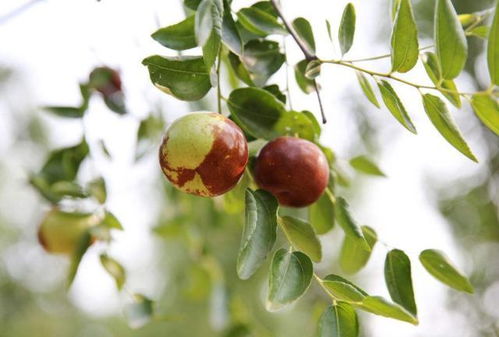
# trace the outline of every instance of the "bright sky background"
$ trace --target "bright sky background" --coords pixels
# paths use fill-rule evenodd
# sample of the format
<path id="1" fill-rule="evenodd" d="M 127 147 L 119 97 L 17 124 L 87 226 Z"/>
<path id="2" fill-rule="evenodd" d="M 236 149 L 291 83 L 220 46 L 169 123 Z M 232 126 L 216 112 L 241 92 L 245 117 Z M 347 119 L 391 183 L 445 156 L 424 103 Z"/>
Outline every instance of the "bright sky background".
<path id="1" fill-rule="evenodd" d="M 328 121 L 323 134 L 323 142 L 332 147 L 344 161 L 351 156 L 364 153 L 365 149 L 352 149 L 349 140 L 355 131 L 352 110 L 359 103 L 364 105 L 369 116 L 382 130 L 377 141 L 381 151 L 377 161 L 389 178 L 385 179 L 361 178 L 369 182 L 368 188 L 351 198 L 353 211 L 360 223 L 374 227 L 382 240 L 409 253 L 413 262 L 413 275 L 421 322 L 419 328 L 383 318 L 375 318 L 362 327 L 375 337 L 424 336 L 473 336 L 473 327 L 464 326 L 458 314 L 446 311 L 444 299 L 445 288 L 425 273 L 417 261 L 417 253 L 424 248 L 439 248 L 447 252 L 453 260 L 465 269 L 468 263 L 456 249 L 447 231 L 445 221 L 436 210 L 431 197 L 423 189 L 428 180 L 451 182 L 484 170 L 482 165 L 473 163 L 447 144 L 431 125 L 422 108 L 419 95 L 413 88 L 395 86 L 403 98 L 419 132 L 416 137 L 398 125 L 386 109 L 378 110 L 370 106 L 357 85 L 354 71 L 331 65 L 324 67 L 320 80 Z M 0 102 L 0 158 L 7 158 L 12 140 L 9 136 L 15 117 L 8 107 L 14 105 L 18 107 L 41 105 L 76 105 L 79 99 L 77 81 L 84 81 L 93 67 L 104 64 L 120 69 L 130 109 L 135 117 L 140 118 L 147 114 L 151 105 L 162 104 L 169 120 L 188 111 L 186 105 L 160 92 L 150 83 L 146 68 L 141 65 L 141 60 L 148 55 L 170 53 L 148 37 L 156 28 L 179 22 L 183 15 L 179 0 L 104 0 L 100 2 L 88 0 L 45 0 L 0 26 L 0 63 L 18 70 L 23 87 L 13 91 L 10 102 Z M 160 187 L 153 184 L 158 173 L 155 157 L 137 166 L 131 166 L 137 121 L 132 118 L 120 118 L 107 111 L 99 99 L 94 99 L 85 123 L 90 131 L 90 139 L 104 138 L 115 159 L 111 164 L 101 160 L 87 170 L 102 172 L 110 184 L 110 208 L 122 221 L 126 229 L 118 238 L 111 251 L 130 271 L 130 288 L 154 297 L 162 288 L 165 277 L 155 273 L 154 239 L 149 229 L 159 207 L 157 199 Z M 70 296 L 79 307 L 92 315 L 104 315 L 120 311 L 121 305 L 113 283 L 99 265 L 97 247 L 85 259 Z M 357 9 L 357 33 L 349 59 L 389 53 L 388 31 L 383 38 L 384 44 L 377 43 L 379 23 L 387 26 L 388 0 L 352 0 Z M 346 0 L 314 0 L 300 1 L 282 0 L 287 18 L 302 16 L 312 21 L 320 57 L 338 58 L 338 45 L 331 46 L 326 34 L 324 19 L 330 19 L 335 33 Z M 382 274 L 385 248 L 379 244 L 369 266 L 359 274 L 360 283 L 374 293 L 387 296 Z M 43 119 L 52 126 L 51 141 L 55 147 L 76 142 L 80 136 L 81 124 L 48 116 Z M 484 157 L 482 141 L 476 129 L 476 121 L 467 107 L 461 111 L 451 110 L 478 158 Z M 26 227 L 41 216 L 40 208 L 32 214 L 19 214 L 19 206 L 0 192 L 0 212 L 7 212 Z M 291 89 L 294 107 L 319 112 L 314 95 L 304 96 L 294 84 Z M 0 16 L 23 3 L 19 0 L 1 0 Z M 419 64 L 408 76 L 416 82 L 429 82 Z M 291 64 L 298 62 L 301 56 L 291 39 L 287 41 Z M 368 68 L 387 71 L 387 62 L 365 63 Z M 457 83 L 463 91 L 471 90 L 464 74 Z M 27 253 L 26 265 L 42 252 L 38 249 Z M 10 183 L 22 185 L 24 176 L 21 171 Z M 23 273 L 22 266 L 9 266 L 11 274 Z M 486 79 L 485 63 L 478 63 L 477 68 Z M 253 1 L 234 0 L 235 4 L 243 6 Z M 155 277 L 142 278 L 143 273 L 151 273 Z M 282 86 L 283 72 L 278 78 Z"/>

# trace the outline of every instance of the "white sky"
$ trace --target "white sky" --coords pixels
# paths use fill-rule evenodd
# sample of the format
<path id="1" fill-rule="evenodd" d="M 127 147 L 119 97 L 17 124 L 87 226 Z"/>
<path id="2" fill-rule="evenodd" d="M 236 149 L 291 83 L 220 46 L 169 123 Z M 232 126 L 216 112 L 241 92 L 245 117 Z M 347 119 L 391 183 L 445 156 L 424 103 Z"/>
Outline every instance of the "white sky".
<path id="1" fill-rule="evenodd" d="M 352 154 L 349 140 L 354 131 L 350 98 L 366 103 L 369 117 L 382 129 L 378 141 L 383 152 L 377 160 L 389 179 L 364 179 L 370 182 L 369 187 L 351 200 L 353 212 L 360 222 L 375 228 L 383 241 L 409 252 L 413 262 L 413 275 L 421 322 L 419 328 L 383 318 L 373 318 L 369 324 L 370 336 L 473 336 L 472 327 L 460 326 L 464 321 L 455 313 L 445 311 L 444 294 L 446 289 L 424 272 L 417 261 L 417 253 L 424 248 L 443 248 L 459 266 L 466 266 L 466 262 L 456 249 L 446 229 L 446 224 L 425 192 L 424 187 L 429 176 L 449 183 L 483 170 L 482 165 L 473 163 L 455 150 L 435 131 L 423 111 L 417 91 L 406 87 L 395 86 L 404 100 L 419 132 L 418 136 L 411 135 L 396 122 L 386 109 L 375 110 L 362 95 L 351 70 L 332 66 L 324 68 L 320 79 L 328 120 L 322 141 L 336 150 L 340 158 L 363 153 L 363 148 Z M 121 69 L 129 108 L 136 117 L 147 115 L 151 104 L 162 103 L 169 119 L 187 111 L 187 106 L 163 94 L 153 87 L 141 62 L 144 57 L 156 53 L 165 54 L 170 53 L 148 37 L 157 27 L 156 19 L 162 27 L 178 22 L 183 16 L 179 0 L 104 0 L 100 2 L 87 0 L 47 0 L 40 2 L 21 15 L 0 26 L 0 64 L 10 66 L 19 71 L 26 88 L 14 98 L 22 105 L 25 100 L 39 104 L 68 105 L 77 104 L 79 97 L 77 83 L 84 80 L 94 66 L 105 64 Z M 149 230 L 159 205 L 154 202 L 159 187 L 153 185 L 157 168 L 153 159 L 136 167 L 130 166 L 137 123 L 132 118 L 120 118 L 107 111 L 100 100 L 92 100 L 91 112 L 86 121 L 92 139 L 104 138 L 115 159 L 112 164 L 100 160 L 88 170 L 103 172 L 110 184 L 110 208 L 122 221 L 127 231 L 119 235 L 111 251 L 129 269 L 131 288 L 153 296 L 160 291 L 163 280 L 155 273 L 154 241 Z M 97 315 L 120 311 L 120 301 L 113 284 L 98 263 L 96 248 L 86 257 L 71 293 L 72 300 L 86 312 Z M 301 15 L 312 21 L 320 55 L 326 58 L 337 57 L 338 46 L 331 47 L 326 34 L 324 19 L 330 19 L 335 33 L 346 0 L 314 0 L 300 1 L 282 0 L 285 13 L 290 19 Z M 352 0 L 357 9 L 357 30 L 354 46 L 348 56 L 353 58 L 383 54 L 389 52 L 389 38 L 385 37 L 386 44 L 377 43 L 379 20 L 389 20 L 387 0 Z M 382 273 L 385 249 L 379 244 L 368 268 L 358 277 L 371 293 L 387 296 Z M 54 147 L 73 142 L 79 138 L 80 124 L 49 117 L 48 122 L 54 127 L 51 137 Z M 460 111 L 451 109 L 478 158 L 484 157 L 480 136 L 474 129 L 476 121 L 467 108 Z M 0 156 L 8 154 L 9 130 L 13 118 L 0 102 Z M 315 96 L 303 96 L 295 85 L 291 88 L 295 107 L 318 112 Z M 1 0 L 0 16 L 21 4 L 21 0 Z M 291 64 L 300 60 L 300 55 L 292 40 L 287 41 Z M 428 82 L 419 65 L 409 76 L 416 82 Z M 387 63 L 379 62 L 364 65 L 379 70 L 387 70 Z M 465 91 L 470 90 L 465 74 L 458 84 Z M 157 276 L 145 280 L 140 275 L 150 271 Z M 5 210 L 9 202 L 0 198 L 0 211 Z M 487 75 L 483 62 L 477 65 L 480 74 Z M 233 0 L 242 6 L 253 1 Z"/>

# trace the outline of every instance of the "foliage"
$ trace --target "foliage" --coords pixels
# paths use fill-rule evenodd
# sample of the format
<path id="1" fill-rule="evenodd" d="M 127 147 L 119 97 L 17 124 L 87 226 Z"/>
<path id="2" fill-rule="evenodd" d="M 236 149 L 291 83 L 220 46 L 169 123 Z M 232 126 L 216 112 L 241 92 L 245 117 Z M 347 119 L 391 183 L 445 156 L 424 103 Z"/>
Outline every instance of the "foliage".
<path id="1" fill-rule="evenodd" d="M 323 259 L 320 236 L 330 232 L 336 222 L 344 233 L 339 263 L 346 274 L 355 274 L 366 265 L 377 242 L 383 242 L 373 228 L 359 225 L 337 185 L 341 170 L 332 150 L 320 143 L 320 124 L 312 112 L 292 110 L 288 87 L 282 90 L 273 80 L 274 74 L 290 66 L 279 36 L 292 38 L 303 52 L 303 59 L 294 66 L 296 83 L 305 94 L 316 93 L 324 123 L 327 115 L 322 107 L 320 90 L 321 68 L 329 65 L 349 68 L 357 77 L 363 93 L 374 106 L 380 108 L 382 102 L 399 123 L 414 135 L 417 131 L 403 101 L 392 84 L 397 83 L 415 88 L 421 96 L 424 109 L 433 125 L 450 144 L 473 161 L 477 160 L 452 116 L 444 99 L 460 109 L 463 100 L 469 101 L 480 120 L 494 133 L 499 134 L 498 73 L 499 66 L 497 37 L 499 26 L 497 8 L 489 29 L 485 21 L 492 11 L 469 14 L 475 17 L 471 22 L 458 15 L 450 0 L 436 0 L 434 14 L 434 48 L 423 54 L 419 45 L 418 30 L 410 0 L 393 1 L 391 43 L 391 54 L 352 61 L 344 58 L 354 44 L 357 11 L 351 2 L 342 13 L 337 39 L 342 53 L 338 59 L 321 59 L 316 54 L 317 48 L 312 26 L 305 18 L 300 17 L 289 23 L 276 0 L 257 2 L 234 13 L 232 2 L 227 0 L 184 1 L 188 17 L 176 24 L 158 29 L 151 37 L 163 46 L 183 53 L 175 57 L 152 55 L 143 60 L 153 84 L 163 92 L 183 101 L 200 101 L 215 87 L 219 113 L 226 113 L 245 133 L 254 157 L 265 142 L 285 134 L 314 141 L 324 152 L 330 164 L 331 183 L 321 198 L 298 217 L 286 215 L 289 210 L 279 207 L 275 198 L 267 192 L 255 189 L 250 166 L 237 187 L 221 199 L 225 213 L 210 203 L 207 212 L 223 218 L 232 212 L 245 219 L 238 259 L 232 266 L 241 280 L 253 278 L 265 264 L 269 265 L 266 307 L 269 311 L 279 310 L 305 297 L 314 282 L 324 292 L 329 302 L 318 322 L 318 336 L 359 336 L 358 310 L 418 325 L 418 318 L 411 273 L 411 260 L 402 249 L 391 249 L 386 256 L 384 275 L 391 300 L 369 294 L 347 279 L 333 274 L 322 277 L 314 271 L 314 265 Z M 102 219 L 98 227 L 82 236 L 78 249 L 72 255 L 68 280 L 70 285 L 94 236 L 103 241 L 112 241 L 111 230 L 121 230 L 120 221 L 107 209 L 105 181 L 98 175 L 84 185 L 78 177 L 80 165 L 93 152 L 84 137 L 79 144 L 54 151 L 39 172 L 32 175 L 30 182 L 48 202 L 58 206 L 71 199 L 78 205 L 89 202 Z M 206 249 L 204 241 L 189 231 L 189 210 L 181 210 L 155 229 L 164 238 L 181 237 L 189 242 L 197 263 L 192 282 L 198 286 L 191 293 L 203 294 L 205 286 L 211 290 L 213 313 L 223 315 L 229 300 L 224 273 L 214 251 Z M 468 55 L 468 39 L 478 37 L 488 41 L 487 61 L 492 85 L 487 90 L 470 93 L 459 92 L 454 81 L 464 69 Z M 440 251 L 427 248 L 419 256 L 422 266 L 439 281 L 455 290 L 472 293 L 473 287 L 467 277 Z M 131 328 L 139 328 L 158 318 L 156 301 L 140 294 L 134 294 L 126 312 Z M 138 132 L 137 159 L 145 155 L 152 147 L 164 125 L 162 117 L 152 115 L 141 122 Z M 48 111 L 65 118 L 85 118 L 91 94 L 98 88 L 90 81 L 80 85 L 83 103 L 77 107 L 47 107 Z M 126 289 L 126 270 L 117 260 L 104 253 L 99 256 L 103 267 L 115 281 L 118 289 Z M 366 155 L 350 158 L 350 166 L 362 173 L 384 178 L 384 172 Z M 411 72 L 420 59 L 433 86 L 414 83 L 395 74 Z M 391 57 L 391 72 L 385 73 L 360 67 L 358 62 Z M 221 74 L 224 67 L 230 77 L 242 82 L 225 97 L 222 91 Z M 192 206 L 202 203 L 170 192 L 172 201 Z M 119 114 L 127 113 L 125 108 L 102 94 L 109 108 Z M 251 328 L 234 324 L 227 336 L 244 335 Z M 372 80 L 377 84 L 381 101 L 373 88 Z M 331 25 L 327 22 L 328 35 L 332 38 Z"/>

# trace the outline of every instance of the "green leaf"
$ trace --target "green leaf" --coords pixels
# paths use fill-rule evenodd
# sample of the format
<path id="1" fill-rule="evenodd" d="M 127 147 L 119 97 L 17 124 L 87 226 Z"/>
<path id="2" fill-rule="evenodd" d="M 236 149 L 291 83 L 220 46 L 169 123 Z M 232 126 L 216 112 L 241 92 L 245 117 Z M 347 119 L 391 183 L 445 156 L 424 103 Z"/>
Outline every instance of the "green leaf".
<path id="1" fill-rule="evenodd" d="M 385 281 L 392 300 L 403 307 L 415 316 L 417 316 L 417 308 L 414 295 L 411 272 L 411 264 L 409 259 L 403 251 L 397 249 L 393 249 L 386 255 L 384 270 Z"/>
<path id="2" fill-rule="evenodd" d="M 366 265 L 370 258 L 373 249 L 377 241 L 377 234 L 373 229 L 367 226 L 362 226 L 361 229 L 364 236 L 371 250 L 369 251 L 365 249 L 363 245 L 358 242 L 360 241 L 349 236 L 345 236 L 340 253 L 340 265 L 343 271 L 349 274 L 354 274 L 361 270 Z"/>
<path id="3" fill-rule="evenodd" d="M 486 26 L 478 26 L 469 31 L 468 35 L 477 37 L 487 40 L 488 37 L 490 32 L 490 27 Z"/>
<path id="4" fill-rule="evenodd" d="M 123 115 L 127 113 L 127 110 L 125 104 L 124 96 L 122 92 L 117 92 L 116 94 L 103 96 L 103 98 L 104 102 L 109 109 L 114 112 L 120 115 Z"/>
<path id="5" fill-rule="evenodd" d="M 378 81 L 378 86 L 382 95 L 383 100 L 385 104 L 388 109 L 392 114 L 406 129 L 415 134 L 418 133 L 417 132 L 403 104 L 393 88 L 390 83 L 384 80 Z"/>
<path id="6" fill-rule="evenodd" d="M 285 104 L 287 100 L 287 98 L 285 94 L 281 91 L 278 85 L 274 84 L 270 85 L 261 88 L 271 93 L 280 101 Z"/>
<path id="7" fill-rule="evenodd" d="M 73 118 L 79 118 L 83 117 L 85 111 L 78 107 L 55 106 L 45 106 L 44 109 L 54 114 L 62 117 Z"/>
<path id="8" fill-rule="evenodd" d="M 98 142 L 98 145 L 100 149 L 107 159 L 112 159 L 112 156 L 108 149 L 104 140 L 100 139 Z"/>
<path id="9" fill-rule="evenodd" d="M 496 7 L 493 21 L 490 30 L 488 39 L 487 54 L 487 58 L 490 77 L 493 84 L 499 86 L 499 4 L 496 0 Z"/>
<path id="10" fill-rule="evenodd" d="M 195 32 L 198 45 L 202 47 L 203 55 L 203 59 L 207 69 L 211 69 L 215 62 L 220 50 L 221 43 L 224 6 L 222 0 L 203 0 L 200 4 L 195 15 Z"/>
<path id="11" fill-rule="evenodd" d="M 151 152 L 151 148 L 156 145 L 162 135 L 165 126 L 165 122 L 160 112 L 155 114 L 151 114 L 146 118 L 141 121 L 137 130 L 137 136 L 135 155 L 135 161 L 139 160 L 147 154 Z"/>
<path id="12" fill-rule="evenodd" d="M 269 292 L 266 306 L 268 311 L 276 311 L 289 304 L 297 300 L 308 288 L 310 284 L 313 272 L 312 262 L 308 256 L 300 252 L 289 252 L 285 249 L 280 249 L 274 255 L 270 269 L 269 282 Z"/>
<path id="13" fill-rule="evenodd" d="M 194 25 L 195 21 L 195 16 L 193 15 L 178 23 L 159 29 L 150 36 L 162 45 L 168 48 L 176 50 L 184 50 L 196 47 L 197 44 Z"/>
<path id="14" fill-rule="evenodd" d="M 317 337 L 359 337 L 359 325 L 357 315 L 354 309 L 348 303 L 337 303 L 327 307 L 321 316 L 318 325 L 318 330 Z"/>
<path id="15" fill-rule="evenodd" d="M 133 329 L 137 329 L 142 327 L 150 323 L 153 318 L 154 312 L 153 306 L 154 302 L 150 299 L 140 294 L 134 294 L 134 302 L 128 305 L 125 310 L 125 314 L 127 318 L 129 326 Z"/>
<path id="16" fill-rule="evenodd" d="M 263 138 L 269 140 L 276 137 L 280 134 L 274 130 L 274 126 L 286 110 L 282 102 L 281 102 L 270 93 L 262 89 L 249 87 L 251 88 L 240 88 L 231 92 L 228 101 L 228 106 L 234 120 L 241 128 L 256 138 Z"/>
<path id="17" fill-rule="evenodd" d="M 442 78 L 451 80 L 458 76 L 465 66 L 468 52 L 466 37 L 462 26 L 459 21 L 455 10 L 452 4 L 451 0 L 437 0 L 435 12 L 435 25 L 434 38 L 436 46 L 436 51 L 441 67 Z"/>
<path id="18" fill-rule="evenodd" d="M 293 28 L 299 37 L 305 44 L 309 52 L 315 55 L 316 50 L 316 46 L 312 28 L 310 24 L 306 19 L 302 17 L 297 17 L 292 23 Z"/>
<path id="19" fill-rule="evenodd" d="M 116 287 L 121 290 L 125 282 L 126 278 L 126 274 L 125 270 L 121 264 L 117 261 L 106 254 L 100 254 L 100 261 L 105 270 L 112 276 L 116 283 Z"/>
<path id="20" fill-rule="evenodd" d="M 260 40 L 252 40 L 245 45 L 243 55 L 239 58 L 243 63 L 250 74 L 251 81 L 257 86 L 264 86 L 270 77 L 279 70 L 285 61 L 285 56 L 280 52 L 278 43 L 274 41 Z"/>
<path id="21" fill-rule="evenodd" d="M 392 31 L 391 40 L 391 45 L 392 49 L 391 53 L 392 67 L 392 71 L 395 72 L 405 73 L 412 69 L 417 63 L 419 55 L 418 33 L 410 0 L 401 0 L 395 18 Z"/>
<path id="22" fill-rule="evenodd" d="M 83 233 L 78 241 L 78 243 L 74 253 L 71 256 L 71 260 L 66 283 L 67 289 L 71 286 L 76 276 L 79 266 L 84 255 L 92 243 L 92 237 L 89 230 L 88 230 Z"/>
<path id="23" fill-rule="evenodd" d="M 377 165 L 368 158 L 365 156 L 359 156 L 352 158 L 349 162 L 352 167 L 358 171 L 366 174 L 378 176 L 387 177 L 386 176 Z"/>
<path id="24" fill-rule="evenodd" d="M 259 9 L 269 14 L 275 18 L 278 18 L 278 15 L 275 9 L 270 1 L 266 0 L 262 0 L 251 5 L 250 7 Z"/>
<path id="25" fill-rule="evenodd" d="M 428 249 L 421 252 L 419 258 L 422 264 L 427 271 L 438 280 L 450 287 L 463 292 L 473 293 L 474 290 L 467 277 L 460 272 L 447 257 L 444 252 L 433 249 Z"/>
<path id="26" fill-rule="evenodd" d="M 499 135 L 499 102 L 492 97 L 487 95 L 473 95 L 471 100 L 471 104 L 476 114 L 485 125 L 497 135 Z"/>
<path id="27" fill-rule="evenodd" d="M 275 131 L 282 135 L 298 136 L 298 137 L 306 139 L 310 141 L 314 141 L 319 138 L 320 132 L 320 125 L 318 131 L 315 123 L 317 122 L 314 116 L 309 112 L 305 111 L 301 112 L 297 111 L 285 111 L 282 115 L 279 120 L 274 127 Z"/>
<path id="28" fill-rule="evenodd" d="M 314 231 L 313 227 L 308 223 L 300 219 L 289 216 L 282 217 L 278 217 L 277 220 L 284 232 L 286 236 L 295 249 L 303 252 L 309 256 L 314 262 L 320 262 L 322 258 L 322 251 L 321 244 Z"/>
<path id="29" fill-rule="evenodd" d="M 239 79 L 249 86 L 256 86 L 252 78 L 254 75 L 249 72 L 245 65 L 241 60 L 239 56 L 231 52 L 229 52 L 228 57 L 229 63 L 234 73 L 237 77 Z"/>
<path id="30" fill-rule="evenodd" d="M 80 143 L 74 146 L 64 148 L 53 151 L 40 171 L 37 176 L 45 180 L 45 182 L 49 185 L 59 181 L 73 181 L 76 177 L 82 162 L 87 156 L 89 152 L 89 146 L 83 138 Z"/>
<path id="31" fill-rule="evenodd" d="M 90 195 L 94 197 L 100 204 L 104 204 L 107 198 L 107 194 L 105 180 L 101 177 L 99 177 L 89 182 L 87 186 L 87 189 Z"/>
<path id="32" fill-rule="evenodd" d="M 469 147 L 451 116 L 444 102 L 437 96 L 426 94 L 423 97 L 423 102 L 426 113 L 436 128 L 447 141 L 459 151 L 472 160 L 477 162 L 476 158 Z"/>
<path id="33" fill-rule="evenodd" d="M 164 57 L 156 55 L 144 59 L 142 63 L 148 67 L 151 80 L 155 86 L 166 93 L 170 94 L 181 100 L 190 101 L 195 101 L 200 99 L 205 96 L 211 87 L 209 74 L 202 57 L 192 57 L 188 56 L 176 57 Z"/>
<path id="34" fill-rule="evenodd" d="M 417 318 L 405 309 L 399 305 L 388 301 L 384 298 L 379 296 L 369 296 L 364 299 L 362 305 L 358 308 L 372 313 L 378 315 L 407 322 L 416 325 L 420 324 Z"/>
<path id="35" fill-rule="evenodd" d="M 52 192 L 62 197 L 67 197 L 65 196 L 76 198 L 84 198 L 88 197 L 87 192 L 78 184 L 74 182 L 64 181 L 58 181 L 51 185 L 50 188 Z"/>
<path id="36" fill-rule="evenodd" d="M 241 25 L 250 32 L 254 34 L 259 36 L 264 37 L 271 34 L 278 34 L 287 35 L 287 31 L 282 25 L 278 23 L 276 18 L 272 15 L 256 7 L 250 7 L 248 8 L 242 8 L 238 13 L 237 11 L 237 16 Z"/>
<path id="37" fill-rule="evenodd" d="M 277 209 L 278 205 L 276 199 L 270 194 L 262 190 L 258 190 L 254 192 L 247 188 L 246 196 L 245 224 L 240 247 L 237 263 L 237 270 L 238 276 L 242 279 L 247 279 L 252 276 L 265 260 L 267 256 L 271 251 L 276 239 L 277 217 Z"/>
<path id="38" fill-rule="evenodd" d="M 314 79 L 318 77 L 320 75 L 321 71 L 321 65 L 322 65 L 321 61 L 315 60 L 309 61 L 305 69 L 305 77 L 309 79 Z"/>
<path id="39" fill-rule="evenodd" d="M 330 41 L 333 42 L 332 32 L 331 23 L 327 19 L 325 20 L 326 26 L 326 27 L 328 35 Z"/>
<path id="40" fill-rule="evenodd" d="M 358 71 L 356 72 L 358 81 L 365 95 L 372 104 L 378 108 L 380 108 L 381 107 L 372 88 L 372 87 L 368 80 L 362 72 Z"/>
<path id="41" fill-rule="evenodd" d="M 192 10 L 197 10 L 198 7 L 201 1 L 202 0 L 184 0 L 184 6 Z"/>
<path id="42" fill-rule="evenodd" d="M 334 224 L 334 205 L 331 200 L 327 193 L 323 193 L 321 197 L 313 204 L 309 208 L 309 213 L 308 217 L 310 224 L 314 227 L 316 234 L 324 234 L 328 232 L 333 228 Z"/>
<path id="43" fill-rule="evenodd" d="M 348 3 L 343 12 L 338 35 L 342 55 L 346 54 L 350 49 L 353 43 L 354 35 L 355 34 L 356 16 L 354 5 L 352 3 Z"/>
<path id="44" fill-rule="evenodd" d="M 458 94 L 458 90 L 453 80 L 446 80 L 442 79 L 441 74 L 439 62 L 437 56 L 431 52 L 427 52 L 423 55 L 422 59 L 425 70 L 435 86 L 440 87 L 447 90 L 439 90 L 452 104 L 458 108 L 461 108 L 462 105 L 460 95 Z M 454 93 L 447 91 L 448 90 L 454 91 Z"/>
<path id="45" fill-rule="evenodd" d="M 114 214 L 109 211 L 105 211 L 104 217 L 102 221 L 101 220 L 101 225 L 107 228 L 112 229 L 123 230 L 123 228 L 120 222 L 114 215 Z"/>
<path id="46" fill-rule="evenodd" d="M 294 68 L 295 72 L 295 78 L 297 83 L 300 88 L 304 93 L 309 94 L 315 91 L 314 80 L 310 79 L 305 76 L 306 70 L 309 63 L 309 61 L 307 60 L 303 60 L 296 64 Z"/>
<path id="47" fill-rule="evenodd" d="M 322 285 L 324 286 L 333 297 L 339 301 L 351 303 L 362 303 L 366 296 L 365 293 L 360 291 L 354 286 L 349 282 L 345 282 L 341 280 L 329 280 L 321 280 Z"/>
<path id="48" fill-rule="evenodd" d="M 44 107 L 44 109 L 57 115 L 62 117 L 71 118 L 81 118 L 84 114 L 88 108 L 89 100 L 91 94 L 88 85 L 84 84 L 80 84 L 80 90 L 82 98 L 82 104 L 78 107 L 53 106 Z"/>
<path id="49" fill-rule="evenodd" d="M 243 51 L 243 45 L 240 34 L 232 16 L 231 11 L 230 5 L 228 0 L 224 0 L 224 9 L 222 25 L 222 40 L 225 45 L 234 53 L 238 55 L 241 55 Z"/>
<path id="50" fill-rule="evenodd" d="M 209 38 L 202 48 L 203 54 L 203 59 L 205 63 L 207 69 L 210 69 L 211 74 L 215 74 L 216 70 L 214 68 L 215 63 L 220 51 L 221 45 L 221 37 L 214 29 Z M 211 76 L 210 80 L 213 86 L 217 86 L 218 85 L 216 77 Z"/>
<path id="51" fill-rule="evenodd" d="M 402 0 L 390 0 L 390 10 L 391 20 L 394 21 L 396 17 L 398 9 Z"/>
<path id="52" fill-rule="evenodd" d="M 353 218 L 350 214 L 349 210 L 349 206 L 345 199 L 338 197 L 335 203 L 335 216 L 338 223 L 342 228 L 346 235 L 357 241 L 365 250 L 370 251 L 371 249 L 364 236 L 363 233 Z"/>
<path id="53" fill-rule="evenodd" d="M 365 291 L 350 281 L 338 275 L 332 274 L 328 274 L 324 279 L 324 281 L 339 282 L 341 282 L 349 285 L 356 289 L 357 291 L 365 297 L 369 296 Z"/>
<path id="54" fill-rule="evenodd" d="M 203 46 L 207 43 L 213 33 L 221 37 L 222 24 L 223 8 L 223 4 L 222 0 L 202 0 L 202 2 L 200 3 L 195 15 L 195 33 L 198 45 Z"/>

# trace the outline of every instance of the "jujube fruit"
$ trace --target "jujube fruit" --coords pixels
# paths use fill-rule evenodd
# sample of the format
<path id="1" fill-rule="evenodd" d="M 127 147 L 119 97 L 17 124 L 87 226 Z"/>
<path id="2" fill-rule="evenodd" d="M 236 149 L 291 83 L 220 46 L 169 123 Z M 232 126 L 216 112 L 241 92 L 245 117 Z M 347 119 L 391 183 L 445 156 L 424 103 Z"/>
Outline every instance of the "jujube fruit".
<path id="1" fill-rule="evenodd" d="M 276 197 L 281 205 L 293 207 L 305 207 L 315 202 L 321 196 L 328 184 L 329 178 L 329 167 L 325 156 L 318 146 L 311 142 L 303 139 L 291 137 L 279 137 L 265 145 L 261 150 L 255 162 L 254 169 L 254 177 L 256 182 L 261 188 L 270 192 Z"/>
<path id="2" fill-rule="evenodd" d="M 233 188 L 238 182 L 245 169 L 248 159 L 248 146 L 242 130 L 233 122 L 220 114 L 204 112 L 195 112 L 187 115 L 173 122 L 164 136 L 159 153 L 159 160 L 163 172 L 168 179 L 176 188 L 187 193 L 207 197 L 211 197 L 223 194 Z"/>
<path id="3" fill-rule="evenodd" d="M 119 72 L 109 67 L 104 66 L 95 68 L 89 75 L 89 85 L 99 92 L 105 97 L 109 97 L 118 92 L 122 92 L 122 85 L 120 76 Z"/>
<path id="4" fill-rule="evenodd" d="M 101 219 L 97 215 L 89 213 L 71 213 L 63 211 L 57 208 L 52 208 L 47 214 L 41 223 L 38 230 L 38 240 L 45 250 L 50 253 L 65 254 L 73 254 L 86 231 L 100 223 Z"/>

